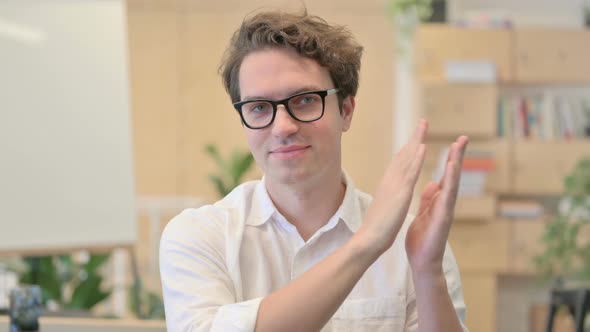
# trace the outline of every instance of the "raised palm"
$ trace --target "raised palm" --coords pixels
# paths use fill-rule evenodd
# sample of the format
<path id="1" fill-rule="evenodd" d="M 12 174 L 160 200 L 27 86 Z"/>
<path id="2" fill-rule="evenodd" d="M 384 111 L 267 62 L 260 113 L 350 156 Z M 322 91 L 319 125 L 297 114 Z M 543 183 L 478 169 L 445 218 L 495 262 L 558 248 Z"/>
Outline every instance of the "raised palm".
<path id="1" fill-rule="evenodd" d="M 461 135 L 451 146 L 443 178 L 440 183 L 431 182 L 427 185 L 422 194 L 418 212 L 407 232 L 405 247 L 413 272 L 441 272 L 444 252 L 453 219 L 454 211 L 458 190 L 463 157 L 468 141 L 467 137 Z"/>

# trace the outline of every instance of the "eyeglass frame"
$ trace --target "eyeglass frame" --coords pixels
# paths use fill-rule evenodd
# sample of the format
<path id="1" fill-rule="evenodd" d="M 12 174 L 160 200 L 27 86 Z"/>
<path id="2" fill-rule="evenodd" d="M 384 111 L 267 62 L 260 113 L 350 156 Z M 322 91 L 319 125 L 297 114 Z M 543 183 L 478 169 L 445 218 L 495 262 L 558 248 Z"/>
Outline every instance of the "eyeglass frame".
<path id="1" fill-rule="evenodd" d="M 307 91 L 298 93 L 278 101 L 267 99 L 254 99 L 237 102 L 232 104 L 239 114 L 242 122 L 247 128 L 255 130 L 267 128 L 274 122 L 279 105 L 283 105 L 288 114 L 294 119 L 299 122 L 308 123 L 316 121 L 323 117 L 325 110 L 325 98 L 332 94 L 340 92 L 340 88 L 332 88 L 334 89 Z M 317 118 L 310 120 L 301 120 L 296 117 L 288 106 L 288 102 L 293 98 L 308 94 L 316 94 L 320 96 L 322 101 L 322 110 L 320 114 Z M 242 111 L 242 106 L 252 102 L 267 102 L 271 104 L 273 108 L 273 112 L 271 120 L 267 125 L 260 127 L 254 127 L 249 125 L 245 120 Z"/>

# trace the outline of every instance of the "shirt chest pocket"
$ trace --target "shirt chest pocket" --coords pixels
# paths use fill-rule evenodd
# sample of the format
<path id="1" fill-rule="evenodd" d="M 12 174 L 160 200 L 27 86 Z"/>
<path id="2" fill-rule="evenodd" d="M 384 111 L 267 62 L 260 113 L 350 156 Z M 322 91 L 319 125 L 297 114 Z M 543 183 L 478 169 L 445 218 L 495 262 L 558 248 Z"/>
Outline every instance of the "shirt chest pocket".
<path id="1" fill-rule="evenodd" d="M 346 332 L 368 331 L 373 332 L 380 332 L 382 331 L 395 332 L 404 330 L 406 311 L 405 298 L 401 296 L 396 297 L 390 297 L 363 299 L 348 300 L 344 302 L 334 315 L 331 321 L 331 331 Z"/>

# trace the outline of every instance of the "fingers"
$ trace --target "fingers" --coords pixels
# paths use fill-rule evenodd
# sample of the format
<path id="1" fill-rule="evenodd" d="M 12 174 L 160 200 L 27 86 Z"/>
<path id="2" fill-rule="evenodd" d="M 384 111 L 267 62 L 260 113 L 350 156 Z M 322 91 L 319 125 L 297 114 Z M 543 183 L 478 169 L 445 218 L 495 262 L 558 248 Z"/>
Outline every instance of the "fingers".
<path id="1" fill-rule="evenodd" d="M 423 165 L 425 154 L 425 146 L 424 142 L 428 126 L 427 122 L 425 120 L 421 120 L 415 130 L 414 133 L 410 139 L 401 150 L 396 153 L 386 173 L 386 178 L 393 180 L 397 175 L 404 174 L 411 185 L 415 183 Z"/>
<path id="2" fill-rule="evenodd" d="M 408 165 L 412 176 L 413 184 L 416 182 L 420 172 L 421 171 L 425 156 L 425 151 L 426 147 L 424 143 L 425 138 L 428 126 L 428 124 L 423 118 L 419 123 L 408 145 L 408 150 L 405 152 L 408 153 Z"/>
<path id="3" fill-rule="evenodd" d="M 411 139 L 411 144 L 415 145 L 423 143 L 425 139 L 428 127 L 428 123 L 426 120 L 422 119 L 419 122 Z"/>
<path id="4" fill-rule="evenodd" d="M 449 169 L 449 163 L 453 162 L 452 163 L 458 166 L 462 166 L 465 151 L 467 146 L 468 140 L 467 136 L 460 136 L 455 142 L 451 144 L 447 157 L 445 168 L 443 176 L 440 181 L 441 187 L 448 181 L 446 180 Z"/>
<path id="5" fill-rule="evenodd" d="M 466 136 L 462 136 L 457 139 L 457 141 L 451 145 L 448 161 L 445 169 L 445 173 L 441 183 L 442 191 L 441 196 L 442 194 L 443 205 L 452 210 L 454 208 L 458 191 L 462 166 L 465 152 L 468 143 L 468 139 Z"/>
<path id="6" fill-rule="evenodd" d="M 425 139 L 427 130 L 428 126 L 427 120 L 421 119 L 418 123 L 412 135 L 404 146 L 401 150 L 411 151 L 415 151 L 419 145 L 423 143 Z"/>
<path id="7" fill-rule="evenodd" d="M 420 144 L 419 144 L 413 157 L 410 161 L 410 169 L 413 181 L 413 184 L 415 184 L 417 180 L 422 169 L 425 157 L 426 145 L 422 143 Z"/>

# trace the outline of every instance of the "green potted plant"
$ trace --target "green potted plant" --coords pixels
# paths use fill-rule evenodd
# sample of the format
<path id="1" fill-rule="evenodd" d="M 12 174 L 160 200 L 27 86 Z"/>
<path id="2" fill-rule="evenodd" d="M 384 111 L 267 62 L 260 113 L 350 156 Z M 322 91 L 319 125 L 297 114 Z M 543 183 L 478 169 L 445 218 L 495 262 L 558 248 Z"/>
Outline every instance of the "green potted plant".
<path id="1" fill-rule="evenodd" d="M 545 280 L 551 280 L 555 287 L 560 287 L 567 281 L 583 281 L 590 282 L 590 235 L 590 200 L 590 156 L 579 161 L 571 173 L 564 178 L 564 192 L 559 205 L 558 213 L 546 225 L 541 242 L 544 246 L 544 251 L 534 258 L 534 263 Z M 586 237 L 581 236 L 586 232 Z"/>
<path id="2" fill-rule="evenodd" d="M 388 8 L 394 19 L 403 21 L 404 17 L 412 16 L 416 17 L 420 21 L 425 21 L 430 18 L 433 12 L 432 7 L 432 0 L 390 0 L 388 3 Z"/>
<path id="3" fill-rule="evenodd" d="M 564 178 L 564 191 L 560 201 L 558 211 L 554 217 L 546 224 L 544 234 L 540 240 L 544 247 L 543 252 L 533 258 L 534 263 L 541 274 L 543 284 L 549 283 L 552 293 L 557 292 L 563 296 L 564 292 L 577 292 L 590 287 L 590 227 L 587 227 L 590 223 L 590 158 L 587 157 L 579 161 L 571 173 Z M 557 319 L 563 321 L 571 320 L 571 313 L 565 305 L 560 305 L 557 312 Z M 589 326 L 585 323 L 584 331 L 590 331 Z"/>
<path id="4" fill-rule="evenodd" d="M 19 283 L 24 284 L 37 284 L 41 287 L 42 301 L 43 305 L 51 309 L 60 311 L 65 315 L 89 315 L 89 311 L 97 304 L 107 299 L 111 293 L 111 289 L 105 289 L 103 282 L 104 280 L 100 268 L 109 260 L 110 254 L 94 254 L 82 255 L 87 259 L 76 260 L 69 254 L 59 255 L 27 257 L 23 258 L 22 263 L 19 267 L 14 268 L 15 272 L 19 273 Z"/>
<path id="5" fill-rule="evenodd" d="M 426 21 L 430 18 L 433 12 L 432 7 L 432 0 L 390 0 L 388 3 L 388 10 L 393 20 L 397 36 L 396 41 L 398 52 L 403 56 L 409 56 L 408 51 L 413 47 L 413 43 L 415 32 L 419 23 Z"/>
<path id="6" fill-rule="evenodd" d="M 137 271 L 134 275 L 134 280 L 129 289 L 128 295 L 129 303 L 129 308 L 134 315 L 139 319 L 144 319 L 148 320 L 153 319 L 165 319 L 164 303 L 162 297 L 157 293 L 145 287 L 144 282 Z"/>

